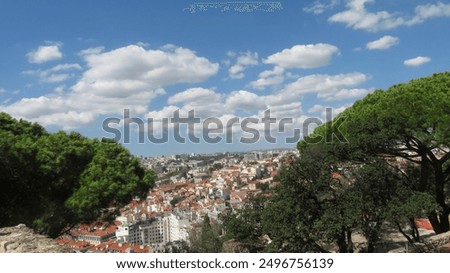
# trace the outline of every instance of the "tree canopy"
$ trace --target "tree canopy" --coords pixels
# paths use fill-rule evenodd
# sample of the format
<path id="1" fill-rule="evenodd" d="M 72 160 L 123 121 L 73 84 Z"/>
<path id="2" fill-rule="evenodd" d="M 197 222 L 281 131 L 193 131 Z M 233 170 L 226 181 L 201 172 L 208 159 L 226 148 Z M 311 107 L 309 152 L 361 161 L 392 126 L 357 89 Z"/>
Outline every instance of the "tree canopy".
<path id="1" fill-rule="evenodd" d="M 280 252 L 330 251 L 349 252 L 355 251 L 351 235 L 356 232 L 364 236 L 367 242 L 363 251 L 373 252 L 380 239 L 383 225 L 394 227 L 412 243 L 419 241 L 420 237 L 414 221 L 415 217 L 428 217 L 436 233 L 448 231 L 450 163 L 450 73 L 441 73 L 393 86 L 387 90 L 377 90 L 343 112 L 334 120 L 316 128 L 313 133 L 298 143 L 300 158 L 281 169 L 277 178 L 282 183 L 272 190 L 271 196 L 263 204 L 264 208 L 259 216 L 262 226 L 261 234 L 266 234 L 272 239 L 266 250 Z M 247 234 L 253 230 L 244 216 L 250 212 L 238 212 L 232 225 L 228 226 L 232 234 Z"/>
<path id="2" fill-rule="evenodd" d="M 395 85 L 385 91 L 378 90 L 359 101 L 342 113 L 339 118 L 345 122 L 332 124 L 328 123 L 316 129 L 314 139 L 307 138 L 298 145 L 301 150 L 311 142 L 317 143 L 317 136 L 320 136 L 321 144 L 332 146 L 335 155 L 342 160 L 349 160 L 363 162 L 374 156 L 385 160 L 400 173 L 408 178 L 410 190 L 431 194 L 434 198 L 440 209 L 428 215 L 434 229 L 438 233 L 448 231 L 450 227 L 448 218 L 450 213 L 450 208 L 447 202 L 449 195 L 450 167 L 450 72 L 436 74 L 428 77 L 413 80 L 407 83 Z M 331 137 L 337 129 L 347 138 L 345 142 L 337 141 Z M 408 167 L 417 169 L 417 172 L 408 172 Z"/>
<path id="3" fill-rule="evenodd" d="M 140 165 L 139 160 L 131 155 L 127 150 L 117 143 L 109 140 L 88 139 L 75 132 L 67 133 L 61 131 L 56 133 L 49 133 L 40 125 L 22 120 L 16 120 L 4 113 L 0 113 L 0 189 L 0 226 L 14 225 L 23 223 L 51 236 L 56 236 L 66 227 L 75 223 L 93 220 L 101 216 L 107 207 L 125 204 L 134 196 L 145 196 L 154 182 L 153 173 Z"/>

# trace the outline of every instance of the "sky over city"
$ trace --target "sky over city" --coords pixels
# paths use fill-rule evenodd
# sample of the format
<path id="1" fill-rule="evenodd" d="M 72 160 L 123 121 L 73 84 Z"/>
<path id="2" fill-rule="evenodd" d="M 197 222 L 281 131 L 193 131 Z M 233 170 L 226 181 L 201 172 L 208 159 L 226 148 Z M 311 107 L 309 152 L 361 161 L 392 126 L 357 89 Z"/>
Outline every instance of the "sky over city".
<path id="1" fill-rule="evenodd" d="M 295 146 L 295 140 L 312 131 L 317 124 L 337 115 L 358 100 L 377 89 L 386 89 L 393 85 L 450 69 L 450 1 L 332 0 L 304 1 L 200 1 L 190 0 L 154 1 L 146 0 L 84 1 L 20 1 L 3 0 L 0 4 L 0 111 L 15 117 L 39 123 L 52 132 L 61 130 L 79 132 L 89 137 L 117 137 L 133 154 L 146 156 L 252 150 Z M 174 117 L 199 119 L 199 123 L 176 126 L 171 122 Z M 160 140 L 167 136 L 167 141 L 151 141 L 149 134 Z M 327 119 L 326 108 L 331 109 Z"/>

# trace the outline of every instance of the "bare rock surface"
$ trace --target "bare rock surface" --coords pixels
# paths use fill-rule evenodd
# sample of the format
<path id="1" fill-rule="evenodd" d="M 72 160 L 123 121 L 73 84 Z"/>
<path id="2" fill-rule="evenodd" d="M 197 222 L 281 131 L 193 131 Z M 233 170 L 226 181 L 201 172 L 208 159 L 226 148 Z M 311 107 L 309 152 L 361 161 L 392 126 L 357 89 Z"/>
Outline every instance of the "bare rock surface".
<path id="1" fill-rule="evenodd" d="M 0 228 L 0 253 L 67 253 L 72 251 L 64 246 L 59 245 L 53 240 L 43 235 L 36 234 L 33 230 L 29 228 L 22 224 L 14 227 L 8 227 Z"/>

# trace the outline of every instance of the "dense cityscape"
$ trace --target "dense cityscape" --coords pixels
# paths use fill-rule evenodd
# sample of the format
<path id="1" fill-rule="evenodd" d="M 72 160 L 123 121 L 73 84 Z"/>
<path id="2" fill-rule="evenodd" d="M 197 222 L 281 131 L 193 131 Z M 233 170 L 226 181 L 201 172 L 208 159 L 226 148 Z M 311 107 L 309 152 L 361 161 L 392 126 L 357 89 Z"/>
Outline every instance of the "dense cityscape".
<path id="1" fill-rule="evenodd" d="M 261 194 L 264 187 L 271 188 L 276 186 L 279 182 L 274 180 L 279 168 L 285 161 L 298 156 L 298 150 L 282 149 L 248 152 L 198 155 L 194 154 L 154 157 L 140 157 L 142 164 L 146 167 L 154 170 L 157 176 L 156 186 L 149 193 L 145 200 L 135 199 L 124 207 L 120 208 L 120 215 L 112 222 L 95 222 L 90 225 L 82 224 L 75 226 L 68 234 L 55 239 L 58 243 L 66 245 L 77 252 L 111 252 L 115 253 L 134 252 L 138 253 L 149 252 L 171 252 L 181 248 L 190 241 L 190 237 L 201 225 L 206 215 L 213 221 L 220 222 L 220 214 L 229 209 L 240 209 L 249 196 Z"/>

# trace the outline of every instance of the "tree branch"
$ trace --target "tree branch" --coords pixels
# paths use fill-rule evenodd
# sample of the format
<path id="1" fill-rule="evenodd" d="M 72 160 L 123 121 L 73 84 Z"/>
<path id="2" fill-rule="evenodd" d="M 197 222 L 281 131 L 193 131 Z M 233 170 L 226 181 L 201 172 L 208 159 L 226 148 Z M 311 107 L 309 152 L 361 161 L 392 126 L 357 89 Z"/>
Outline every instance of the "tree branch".
<path id="1" fill-rule="evenodd" d="M 410 244 L 414 244 L 414 240 L 408 235 L 404 232 L 401 226 L 398 222 L 395 222 L 396 226 L 397 226 L 398 230 L 407 240 Z"/>

